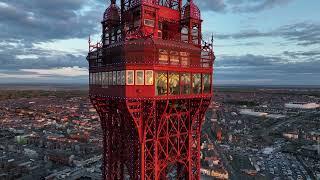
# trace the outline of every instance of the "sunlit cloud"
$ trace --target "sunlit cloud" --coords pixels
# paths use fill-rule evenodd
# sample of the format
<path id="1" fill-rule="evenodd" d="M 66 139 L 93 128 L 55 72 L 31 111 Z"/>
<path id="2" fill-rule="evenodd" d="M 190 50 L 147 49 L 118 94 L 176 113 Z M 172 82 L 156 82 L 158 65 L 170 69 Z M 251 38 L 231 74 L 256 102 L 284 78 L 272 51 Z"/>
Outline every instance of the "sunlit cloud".
<path id="1" fill-rule="evenodd" d="M 17 55 L 16 58 L 20 60 L 25 59 L 36 59 L 40 58 L 36 55 L 31 54 L 27 55 Z"/>
<path id="2" fill-rule="evenodd" d="M 84 68 L 80 68 L 80 67 L 75 66 L 73 67 L 64 67 L 60 68 L 44 69 L 22 69 L 19 71 L 33 73 L 37 75 L 44 76 L 60 76 L 73 77 L 84 76 L 88 75 L 88 69 Z"/>

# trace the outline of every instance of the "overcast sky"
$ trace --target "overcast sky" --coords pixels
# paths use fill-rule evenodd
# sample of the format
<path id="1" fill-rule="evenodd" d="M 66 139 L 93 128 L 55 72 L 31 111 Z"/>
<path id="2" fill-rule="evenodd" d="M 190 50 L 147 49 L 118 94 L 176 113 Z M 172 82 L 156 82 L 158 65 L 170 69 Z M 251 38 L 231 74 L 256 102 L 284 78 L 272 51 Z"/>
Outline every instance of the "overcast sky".
<path id="1" fill-rule="evenodd" d="M 215 84 L 271 85 L 320 85 L 320 0 L 194 0 L 199 6 L 202 12 L 204 37 L 213 33 L 215 38 L 215 51 L 217 58 L 215 66 Z M 41 82 L 50 83 L 86 83 L 88 74 L 86 57 L 87 49 L 87 41 L 89 34 L 93 35 L 95 40 L 99 40 L 100 24 L 104 10 L 108 5 L 107 0 L 0 0 L 0 83 L 37 83 Z"/>

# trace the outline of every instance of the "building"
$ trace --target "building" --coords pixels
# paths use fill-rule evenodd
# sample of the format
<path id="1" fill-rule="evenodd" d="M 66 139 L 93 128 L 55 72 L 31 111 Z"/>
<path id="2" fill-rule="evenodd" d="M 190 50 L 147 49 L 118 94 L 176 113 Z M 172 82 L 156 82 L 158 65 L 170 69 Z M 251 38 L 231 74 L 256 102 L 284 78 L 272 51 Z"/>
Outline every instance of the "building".
<path id="1" fill-rule="evenodd" d="M 285 104 L 285 107 L 289 109 L 315 109 L 320 108 L 320 105 L 315 103 L 289 103 Z"/>
<path id="2" fill-rule="evenodd" d="M 210 104 L 212 95 L 212 79 L 214 55 L 212 45 L 203 41 L 201 26 L 202 22 L 200 11 L 194 2 L 190 0 L 183 6 L 181 0 L 121 0 L 119 8 L 116 4 L 116 0 L 112 0 L 110 5 L 104 13 L 102 24 L 102 41 L 96 44 L 89 43 L 89 53 L 87 57 L 89 64 L 89 70 L 90 98 L 101 119 L 102 128 L 104 132 L 104 156 L 103 179 L 123 179 L 126 173 L 133 179 L 196 179 L 200 179 L 200 132 L 205 112 Z"/>
<path id="3" fill-rule="evenodd" d="M 299 133 L 297 132 L 284 132 L 283 135 L 283 137 L 290 139 L 297 140 L 299 137 Z"/>

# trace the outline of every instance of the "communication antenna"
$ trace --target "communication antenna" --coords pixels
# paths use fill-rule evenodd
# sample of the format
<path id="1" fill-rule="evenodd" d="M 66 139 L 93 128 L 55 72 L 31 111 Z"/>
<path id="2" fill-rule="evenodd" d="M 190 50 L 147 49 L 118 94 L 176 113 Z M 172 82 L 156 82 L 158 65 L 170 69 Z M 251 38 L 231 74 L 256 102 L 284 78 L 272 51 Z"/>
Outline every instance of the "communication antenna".
<path id="1" fill-rule="evenodd" d="M 214 37 L 212 32 L 211 39 L 211 44 L 213 48 Z"/>

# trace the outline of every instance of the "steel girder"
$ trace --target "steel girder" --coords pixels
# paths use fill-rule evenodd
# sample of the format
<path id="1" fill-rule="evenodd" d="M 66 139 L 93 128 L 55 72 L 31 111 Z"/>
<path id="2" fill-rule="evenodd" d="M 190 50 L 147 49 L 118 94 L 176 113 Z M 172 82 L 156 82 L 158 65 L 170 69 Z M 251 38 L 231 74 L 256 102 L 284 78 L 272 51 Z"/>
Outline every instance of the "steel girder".
<path id="1" fill-rule="evenodd" d="M 100 116 L 103 133 L 104 150 L 103 167 L 103 178 L 107 180 L 120 179 L 125 179 L 126 176 L 133 180 L 144 179 L 150 180 L 175 179 L 181 179 L 196 180 L 200 179 L 200 132 L 205 112 L 210 103 L 211 99 L 207 98 L 182 99 L 170 100 L 132 100 L 105 98 L 100 98 L 91 96 L 91 100 Z"/>

